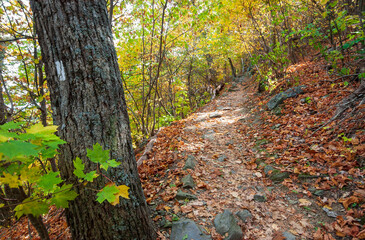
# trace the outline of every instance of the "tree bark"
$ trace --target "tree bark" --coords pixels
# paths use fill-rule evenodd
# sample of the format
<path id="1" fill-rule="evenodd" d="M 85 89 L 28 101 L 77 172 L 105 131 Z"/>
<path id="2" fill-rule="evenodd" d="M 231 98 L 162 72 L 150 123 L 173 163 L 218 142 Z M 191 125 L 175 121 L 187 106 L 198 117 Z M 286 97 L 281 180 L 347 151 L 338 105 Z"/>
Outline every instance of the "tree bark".
<path id="1" fill-rule="evenodd" d="M 228 58 L 230 65 L 232 73 L 232 77 L 235 78 L 236 78 L 236 72 L 232 62 L 231 58 Z"/>
<path id="2" fill-rule="evenodd" d="M 51 100 L 54 124 L 59 126 L 58 135 L 68 143 L 60 147 L 59 166 L 62 178 L 71 183 L 78 183 L 73 173 L 73 160 L 79 156 L 85 164 L 85 171 L 95 170 L 97 166 L 86 158 L 86 149 L 98 142 L 106 149 L 110 149 L 110 157 L 120 162 L 120 166 L 109 170 L 104 174 L 118 185 L 124 184 L 130 187 L 129 192 L 130 199 L 120 199 L 120 204 L 114 206 L 105 202 L 101 204 L 95 201 L 96 191 L 91 189 L 99 189 L 105 186 L 107 180 L 99 180 L 87 185 L 87 189 L 80 186 L 78 190 L 79 196 L 70 203 L 66 213 L 67 221 L 74 239 L 155 239 L 155 235 L 148 209 L 142 190 L 132 146 L 128 116 L 120 73 L 105 1 L 93 0 L 31 0 L 31 7 L 34 15 L 37 33 L 42 52 Z"/>
<path id="3" fill-rule="evenodd" d="M 7 120 L 7 114 L 6 107 L 3 94 L 3 86 L 2 88 L 3 76 L 2 74 L 3 70 L 3 61 L 5 57 L 5 47 L 2 46 L 2 44 L 0 44 L 0 125 L 4 124 Z"/>

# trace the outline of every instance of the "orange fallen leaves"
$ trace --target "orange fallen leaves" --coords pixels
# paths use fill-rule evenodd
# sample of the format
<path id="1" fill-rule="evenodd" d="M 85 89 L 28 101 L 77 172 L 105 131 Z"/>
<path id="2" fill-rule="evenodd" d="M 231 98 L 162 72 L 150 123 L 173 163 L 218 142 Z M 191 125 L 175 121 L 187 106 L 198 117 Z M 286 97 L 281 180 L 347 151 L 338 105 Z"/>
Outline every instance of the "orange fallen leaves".
<path id="1" fill-rule="evenodd" d="M 339 199 L 339 202 L 342 203 L 346 210 L 347 208 L 348 210 L 349 205 L 353 204 L 354 203 L 359 203 L 359 198 L 355 197 L 356 196 L 352 196 L 348 198 L 343 198 Z"/>

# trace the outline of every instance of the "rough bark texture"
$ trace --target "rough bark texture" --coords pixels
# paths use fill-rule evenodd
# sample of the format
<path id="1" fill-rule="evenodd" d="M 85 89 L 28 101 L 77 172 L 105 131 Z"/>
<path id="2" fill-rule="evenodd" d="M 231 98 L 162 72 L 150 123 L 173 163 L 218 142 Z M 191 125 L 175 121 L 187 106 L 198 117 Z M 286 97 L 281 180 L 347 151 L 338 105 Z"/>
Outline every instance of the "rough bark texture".
<path id="1" fill-rule="evenodd" d="M 154 232 L 141 186 L 132 147 L 129 122 L 123 91 L 122 82 L 119 69 L 106 7 L 106 1 L 94 0 L 32 0 L 31 5 L 34 15 L 36 27 L 46 72 L 48 85 L 50 92 L 54 123 L 59 126 L 59 136 L 69 142 L 60 149 L 59 167 L 62 177 L 69 182 L 76 183 L 76 179 L 73 175 L 73 159 L 80 157 L 86 165 L 85 171 L 95 170 L 97 166 L 86 159 L 86 149 L 98 142 L 106 149 L 111 149 L 111 157 L 122 163 L 119 167 L 108 170 L 107 176 L 119 185 L 124 184 L 130 187 L 130 200 L 122 199 L 120 204 L 113 206 L 108 203 L 99 204 L 95 199 L 95 192 L 89 188 L 102 188 L 106 181 L 98 181 L 87 189 L 79 189 L 79 196 L 72 202 L 66 212 L 67 219 L 74 239 L 154 239 Z"/>

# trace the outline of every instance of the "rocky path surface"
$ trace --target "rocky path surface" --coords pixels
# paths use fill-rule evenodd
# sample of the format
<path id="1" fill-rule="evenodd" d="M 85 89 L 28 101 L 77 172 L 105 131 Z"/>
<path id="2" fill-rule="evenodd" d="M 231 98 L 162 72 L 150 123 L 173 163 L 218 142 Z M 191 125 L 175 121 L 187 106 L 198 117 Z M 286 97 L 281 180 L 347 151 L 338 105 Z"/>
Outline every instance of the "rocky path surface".
<path id="1" fill-rule="evenodd" d="M 163 142 L 170 138 L 176 143 L 174 148 L 170 148 L 167 162 L 169 167 L 165 171 L 164 180 L 159 181 L 159 188 L 157 193 L 148 193 L 148 203 L 158 211 L 154 218 L 161 228 L 159 235 L 161 239 L 244 239 L 309 239 L 314 228 L 308 218 L 312 215 L 300 211 L 290 199 L 282 191 L 280 185 L 272 184 L 271 180 L 265 177 L 273 172 L 274 168 L 268 166 L 257 168 L 261 154 L 267 154 L 258 150 L 259 142 L 251 142 L 246 134 L 241 133 L 243 128 L 255 128 L 260 127 L 260 120 L 250 113 L 249 104 L 254 92 L 254 84 L 243 77 L 239 82 L 233 84 L 226 92 L 180 124 L 180 130 L 173 134 L 163 131 L 158 135 L 157 143 L 145 164 L 147 169 L 152 160 L 157 164 L 163 164 Z M 281 181 L 289 175 L 285 173 L 277 172 L 276 180 Z M 169 228 L 173 222 L 171 233 Z"/>

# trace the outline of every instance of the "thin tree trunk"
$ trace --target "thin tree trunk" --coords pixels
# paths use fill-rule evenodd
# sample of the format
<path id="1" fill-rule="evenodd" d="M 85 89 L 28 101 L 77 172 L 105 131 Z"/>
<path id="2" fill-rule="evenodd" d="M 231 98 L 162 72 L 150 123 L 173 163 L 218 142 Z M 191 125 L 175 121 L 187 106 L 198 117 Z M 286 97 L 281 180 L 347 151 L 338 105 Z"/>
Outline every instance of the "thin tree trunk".
<path id="1" fill-rule="evenodd" d="M 62 178 L 71 183 L 77 182 L 73 174 L 73 159 L 80 157 L 85 164 L 85 171 L 95 170 L 97 166 L 89 161 L 86 156 L 86 148 L 92 148 L 93 144 L 100 143 L 104 149 L 110 149 L 110 157 L 121 163 L 119 167 L 107 170 L 104 174 L 118 185 L 124 184 L 130 187 L 129 192 L 130 199 L 120 199 L 120 204 L 114 206 L 105 202 L 101 204 L 95 201 L 96 191 L 91 189 L 99 189 L 105 186 L 107 180 L 98 180 L 88 185 L 87 189 L 81 186 L 77 189 L 80 196 L 70 203 L 66 213 L 67 221 L 74 239 L 155 239 L 155 234 L 141 185 L 133 152 L 128 115 L 116 53 L 113 45 L 112 34 L 107 12 L 106 1 L 92 0 L 74 0 L 70 1 L 52 0 L 31 0 L 31 6 L 34 14 L 36 27 L 47 77 L 47 81 L 50 92 L 54 123 L 59 126 L 58 135 L 68 143 L 60 147 L 59 166 Z"/>
<path id="2" fill-rule="evenodd" d="M 232 73 L 233 78 L 236 78 L 236 74 L 235 69 L 232 62 L 231 58 L 228 58 L 230 65 Z"/>

